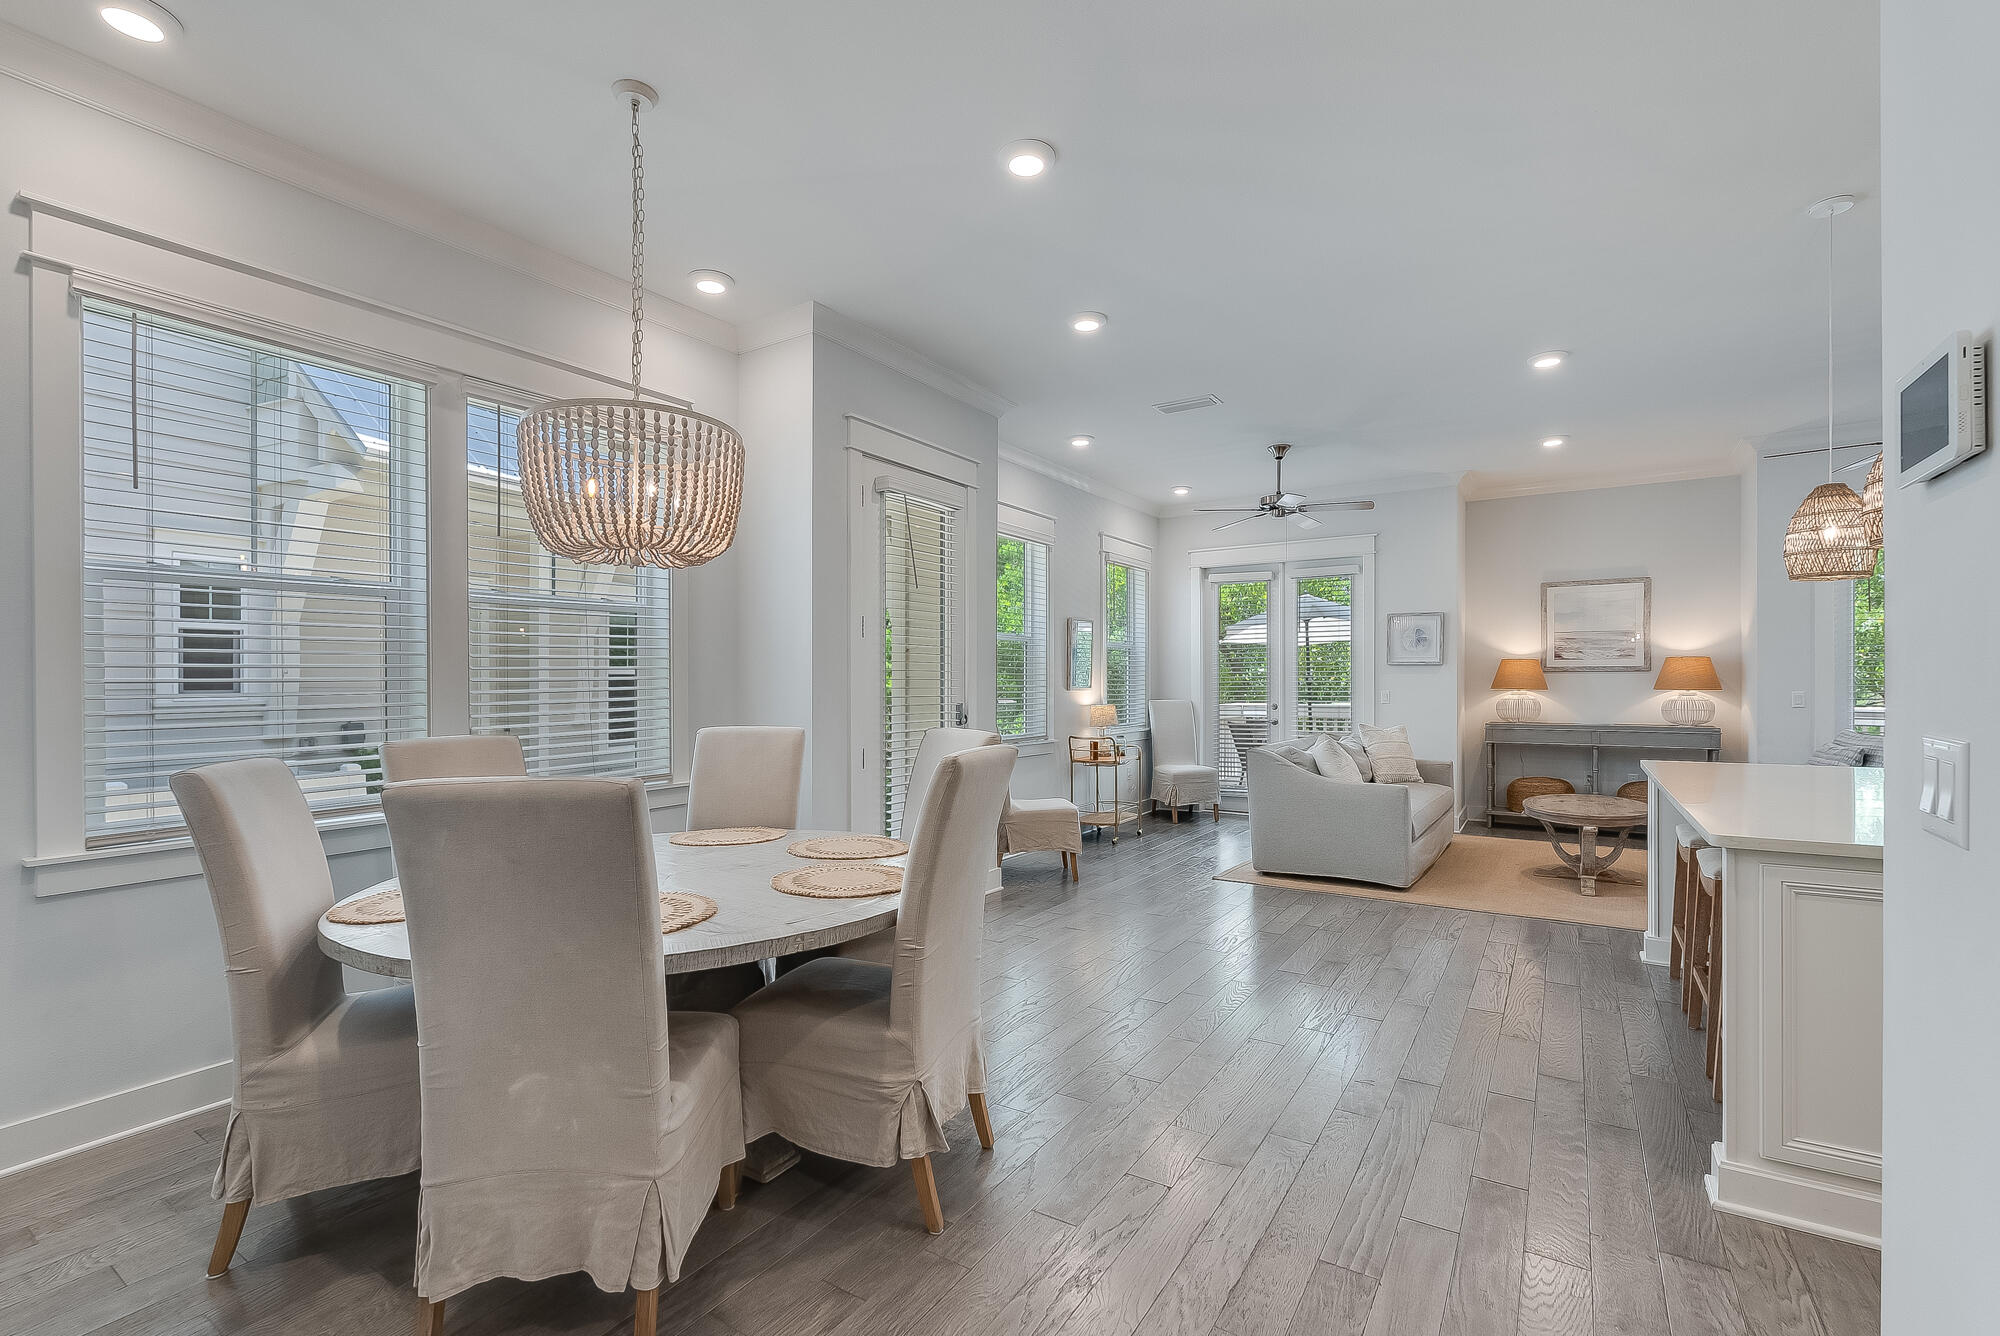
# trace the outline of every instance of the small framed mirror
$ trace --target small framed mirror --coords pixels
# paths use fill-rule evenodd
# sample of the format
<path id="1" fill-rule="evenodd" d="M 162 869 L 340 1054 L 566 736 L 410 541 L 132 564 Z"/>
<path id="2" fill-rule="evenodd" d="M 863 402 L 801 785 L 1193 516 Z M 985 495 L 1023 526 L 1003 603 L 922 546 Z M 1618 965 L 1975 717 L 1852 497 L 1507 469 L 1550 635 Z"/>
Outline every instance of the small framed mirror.
<path id="1" fill-rule="evenodd" d="M 1066 688 L 1075 692 L 1091 689 L 1094 651 L 1094 623 L 1088 619 L 1071 618 L 1068 623 L 1069 637 L 1069 665 Z"/>

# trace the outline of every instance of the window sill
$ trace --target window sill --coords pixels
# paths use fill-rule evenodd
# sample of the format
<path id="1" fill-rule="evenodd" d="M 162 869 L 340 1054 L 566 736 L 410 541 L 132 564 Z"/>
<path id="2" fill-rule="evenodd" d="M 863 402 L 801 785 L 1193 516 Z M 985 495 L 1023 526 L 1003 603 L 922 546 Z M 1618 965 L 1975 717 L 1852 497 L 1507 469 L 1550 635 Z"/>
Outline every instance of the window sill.
<path id="1" fill-rule="evenodd" d="M 1016 747 L 1020 757 L 1038 757 L 1054 753 L 1057 748 L 1055 743 L 1049 740 L 1015 741 L 1003 738 L 1003 743 Z"/>
<path id="2" fill-rule="evenodd" d="M 21 860 L 35 897 L 44 898 L 88 891 L 117 889 L 178 881 L 202 875 L 191 837 L 184 835 L 139 844 L 38 855 Z M 317 825 L 328 858 L 387 850 L 390 838 L 380 810 L 322 820 Z M 688 799 L 685 783 L 662 782 L 648 785 L 649 808 L 656 812 L 684 807 Z"/>

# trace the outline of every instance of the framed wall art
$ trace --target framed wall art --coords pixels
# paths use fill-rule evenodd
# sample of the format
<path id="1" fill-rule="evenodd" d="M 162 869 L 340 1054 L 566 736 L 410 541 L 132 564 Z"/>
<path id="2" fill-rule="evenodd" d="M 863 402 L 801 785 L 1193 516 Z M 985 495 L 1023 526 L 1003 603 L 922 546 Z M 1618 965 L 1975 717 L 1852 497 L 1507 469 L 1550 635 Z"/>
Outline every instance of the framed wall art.
<path id="1" fill-rule="evenodd" d="M 1543 671 L 1650 671 L 1650 578 L 1548 582 L 1542 583 Z"/>
<path id="2" fill-rule="evenodd" d="M 1391 665 L 1440 665 L 1444 662 L 1443 613 L 1439 612 L 1389 614 L 1387 621 L 1387 663 Z"/>

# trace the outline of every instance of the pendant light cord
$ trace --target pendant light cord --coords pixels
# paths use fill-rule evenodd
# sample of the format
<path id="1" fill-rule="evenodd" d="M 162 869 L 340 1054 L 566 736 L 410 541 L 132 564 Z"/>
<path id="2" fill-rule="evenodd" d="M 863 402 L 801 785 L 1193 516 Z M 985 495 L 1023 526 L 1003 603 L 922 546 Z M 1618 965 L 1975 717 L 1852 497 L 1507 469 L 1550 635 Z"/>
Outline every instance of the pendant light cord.
<path id="1" fill-rule="evenodd" d="M 1835 302 L 1834 223 L 1837 214 L 1829 214 L 1827 220 L 1828 239 L 1827 246 L 1827 340 L 1828 438 L 1827 449 L 1828 483 L 1834 482 L 1835 432 L 1834 428 L 1835 372 L 1834 340 L 1835 334 L 1834 309 Z"/>
<path id="2" fill-rule="evenodd" d="M 644 161 L 639 129 L 641 99 L 636 95 L 631 98 L 632 212 L 631 247 L 631 294 L 633 326 L 631 348 L 631 368 L 632 396 L 636 401 L 641 395 L 643 325 L 644 208 Z"/>

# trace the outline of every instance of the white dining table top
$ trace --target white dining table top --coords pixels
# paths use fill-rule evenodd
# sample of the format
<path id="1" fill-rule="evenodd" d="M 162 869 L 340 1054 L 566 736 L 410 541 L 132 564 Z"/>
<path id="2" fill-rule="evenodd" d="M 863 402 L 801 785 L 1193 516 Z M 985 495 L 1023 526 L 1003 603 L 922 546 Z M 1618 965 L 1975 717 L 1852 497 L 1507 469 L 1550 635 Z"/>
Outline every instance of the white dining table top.
<path id="1" fill-rule="evenodd" d="M 812 864 L 786 851 L 791 842 L 816 836 L 850 834 L 844 831 L 794 830 L 777 840 L 753 845 L 702 847 L 673 845 L 665 834 L 654 837 L 658 890 L 699 893 L 715 900 L 718 912 L 699 924 L 661 936 L 666 974 L 677 974 L 732 965 L 838 944 L 894 925 L 901 893 L 857 899 L 818 899 L 779 893 L 770 884 L 776 874 Z M 356 925 L 332 922 L 322 915 L 317 932 L 322 950 L 333 959 L 367 972 L 407 979 L 412 975 L 406 923 Z M 341 903 L 400 886 L 393 877 L 342 899 Z M 901 856 L 867 861 L 902 867 L 906 859 Z"/>

